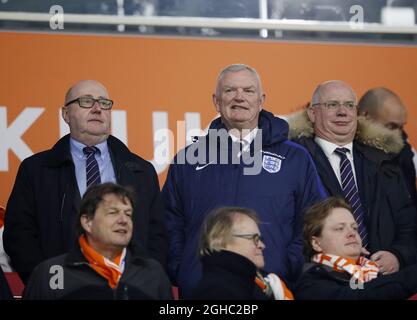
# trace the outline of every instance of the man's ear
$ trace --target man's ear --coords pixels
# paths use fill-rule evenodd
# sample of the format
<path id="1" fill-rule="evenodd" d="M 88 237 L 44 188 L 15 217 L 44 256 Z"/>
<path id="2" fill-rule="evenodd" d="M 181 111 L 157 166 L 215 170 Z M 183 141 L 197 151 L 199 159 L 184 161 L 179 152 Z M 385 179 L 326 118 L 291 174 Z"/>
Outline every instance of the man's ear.
<path id="1" fill-rule="evenodd" d="M 307 109 L 307 114 L 310 121 L 314 124 L 315 122 L 315 113 L 316 111 L 314 107 L 309 106 Z"/>
<path id="2" fill-rule="evenodd" d="M 64 121 L 68 124 L 69 124 L 69 123 L 68 107 L 67 106 L 63 106 L 61 110 L 61 114 Z"/>
<path id="3" fill-rule="evenodd" d="M 314 250 L 314 251 L 318 252 L 322 252 L 323 251 L 319 241 L 318 237 L 313 236 L 311 240 L 311 245 Z"/>
<path id="4" fill-rule="evenodd" d="M 265 94 L 262 94 L 260 98 L 260 108 L 258 109 L 262 110 L 264 102 L 265 102 L 266 96 Z"/>
<path id="5" fill-rule="evenodd" d="M 215 93 L 214 95 L 213 93 L 212 97 L 213 103 L 215 106 L 217 112 L 220 112 L 220 106 L 219 101 Z"/>
<path id="6" fill-rule="evenodd" d="M 82 214 L 80 218 L 81 225 L 84 230 L 90 233 L 91 231 L 92 220 L 85 214 Z"/>

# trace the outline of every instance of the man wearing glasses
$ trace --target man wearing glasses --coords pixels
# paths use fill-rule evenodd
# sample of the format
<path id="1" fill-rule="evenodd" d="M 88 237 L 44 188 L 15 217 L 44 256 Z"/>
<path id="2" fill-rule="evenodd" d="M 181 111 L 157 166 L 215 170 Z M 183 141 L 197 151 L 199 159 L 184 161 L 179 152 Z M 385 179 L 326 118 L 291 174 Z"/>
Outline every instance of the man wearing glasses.
<path id="1" fill-rule="evenodd" d="M 293 300 L 292 294 L 282 280 L 276 274 L 263 272 L 265 265 L 263 252 L 265 245 L 259 226 L 260 221 L 256 212 L 248 208 L 234 207 L 220 207 L 210 212 L 204 220 L 201 230 L 199 254 L 202 265 L 202 276 L 192 293 L 191 298 L 201 300 L 264 300 L 271 299 L 282 300 Z"/>
<path id="2" fill-rule="evenodd" d="M 315 90 L 307 110 L 290 118 L 290 136 L 308 149 L 316 164 L 317 169 L 324 185 L 331 196 L 341 196 L 349 203 L 357 223 L 363 244 L 363 253 L 376 261 L 381 273 L 386 274 L 392 273 L 407 265 L 414 264 L 416 260 L 416 210 L 412 202 L 400 170 L 391 160 L 393 153 L 398 152 L 392 138 L 382 134 L 378 127 L 363 118 L 358 119 L 357 98 L 353 90 L 347 83 L 335 80 L 322 83 Z"/>
<path id="3" fill-rule="evenodd" d="M 156 172 L 151 164 L 133 153 L 118 139 L 110 135 L 112 102 L 109 98 L 107 89 L 99 82 L 91 80 L 85 80 L 79 82 L 68 90 L 61 116 L 69 126 L 70 134 L 60 139 L 52 149 L 34 155 L 22 161 L 6 210 L 4 245 L 13 266 L 25 283 L 35 266 L 48 258 L 68 252 L 76 242 L 74 231 L 77 213 L 82 196 L 89 187 L 106 182 L 113 182 L 126 186 L 131 186 L 137 193 L 138 199 L 133 222 L 134 228 L 132 243 L 157 260 L 164 266 L 167 249 L 167 243 L 159 185 Z"/>

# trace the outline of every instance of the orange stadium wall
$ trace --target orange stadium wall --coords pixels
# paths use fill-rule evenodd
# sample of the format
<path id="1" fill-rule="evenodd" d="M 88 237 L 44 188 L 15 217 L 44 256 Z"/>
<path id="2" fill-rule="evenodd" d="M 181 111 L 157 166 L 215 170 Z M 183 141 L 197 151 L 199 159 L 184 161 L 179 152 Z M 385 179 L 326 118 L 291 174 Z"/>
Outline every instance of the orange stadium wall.
<path id="1" fill-rule="evenodd" d="M 175 151 L 184 146 L 185 130 L 205 128 L 216 115 L 211 99 L 217 74 L 225 66 L 232 63 L 245 63 L 255 67 L 261 76 L 267 97 L 265 108 L 281 116 L 293 112 L 306 102 L 317 84 L 328 79 L 342 79 L 351 84 L 359 96 L 371 87 L 385 86 L 396 92 L 407 106 L 409 116 L 406 128 L 412 144 L 417 147 L 417 47 L 377 45 L 258 41 L 250 40 L 219 40 L 90 35 L 40 34 L 0 32 L 0 205 L 5 205 L 11 191 L 20 161 L 29 155 L 50 148 L 68 129 L 60 120 L 59 112 L 67 88 L 81 79 L 96 79 L 106 85 L 115 104 L 113 115 L 113 131 L 136 153 L 151 161 L 164 156 L 169 160 Z M 172 130 L 173 134 L 168 141 L 163 135 L 158 138 L 163 142 L 154 143 L 154 131 L 158 128 Z M 166 174 L 166 165 L 160 163 L 157 167 L 162 185 Z M 166 145 L 170 141 L 168 153 L 158 146 Z"/>

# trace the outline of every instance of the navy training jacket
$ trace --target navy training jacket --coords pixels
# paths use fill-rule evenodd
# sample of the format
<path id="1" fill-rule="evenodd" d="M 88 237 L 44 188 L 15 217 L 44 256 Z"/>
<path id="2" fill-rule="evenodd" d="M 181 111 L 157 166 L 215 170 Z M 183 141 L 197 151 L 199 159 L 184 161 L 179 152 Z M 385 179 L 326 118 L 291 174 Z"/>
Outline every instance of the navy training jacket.
<path id="1" fill-rule="evenodd" d="M 275 273 L 281 277 L 291 286 L 299 274 L 304 261 L 302 250 L 302 232 L 304 210 L 327 196 L 322 185 L 314 164 L 308 152 L 301 146 L 288 140 L 288 126 L 287 122 L 262 109 L 259 119 L 257 139 L 262 133 L 262 144 L 258 149 L 254 140 L 251 145 L 250 153 L 260 155 L 262 166 L 258 175 L 244 175 L 244 169 L 251 166 L 244 163 L 232 163 L 231 138 L 229 137 L 226 144 L 217 144 L 215 150 L 218 156 L 210 157 L 210 135 L 203 137 L 178 153 L 170 167 L 163 191 L 163 197 L 166 208 L 167 227 L 170 240 L 168 259 L 168 269 L 172 282 L 178 286 L 182 297 L 187 299 L 201 276 L 201 267 L 198 257 L 200 229 L 205 217 L 212 209 L 222 206 L 235 206 L 251 208 L 257 212 L 261 221 L 260 228 L 266 247 L 264 251 L 265 263 L 265 271 Z M 225 129 L 219 117 L 210 124 L 210 129 Z M 228 163 L 220 164 L 219 154 L 226 145 Z M 202 150 L 206 150 L 206 154 L 199 158 L 197 164 L 192 161 Z M 187 153 L 194 155 L 194 158 L 184 157 Z"/>

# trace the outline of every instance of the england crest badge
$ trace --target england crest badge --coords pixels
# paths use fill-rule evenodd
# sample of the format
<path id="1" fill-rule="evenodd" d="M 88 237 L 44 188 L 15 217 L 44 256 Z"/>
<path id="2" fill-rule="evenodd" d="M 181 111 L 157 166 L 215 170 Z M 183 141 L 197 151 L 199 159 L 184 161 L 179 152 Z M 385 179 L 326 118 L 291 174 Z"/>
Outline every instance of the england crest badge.
<path id="1" fill-rule="evenodd" d="M 263 161 L 262 165 L 265 170 L 271 173 L 276 173 L 280 170 L 281 166 L 281 162 L 282 160 L 278 158 L 266 155 L 263 156 Z"/>

